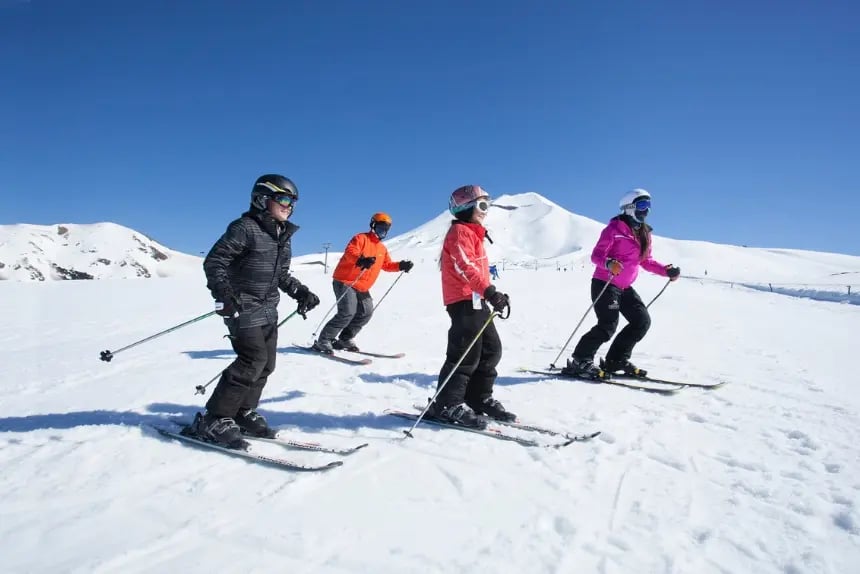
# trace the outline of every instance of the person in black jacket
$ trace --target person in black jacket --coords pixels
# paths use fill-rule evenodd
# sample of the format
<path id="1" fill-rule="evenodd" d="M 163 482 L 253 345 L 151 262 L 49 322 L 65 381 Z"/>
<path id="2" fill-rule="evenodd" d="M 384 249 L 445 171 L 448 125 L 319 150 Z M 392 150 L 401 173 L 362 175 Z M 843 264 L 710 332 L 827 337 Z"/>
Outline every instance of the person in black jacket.
<path id="1" fill-rule="evenodd" d="M 272 434 L 267 422 L 256 410 L 268 376 L 274 371 L 276 358 L 279 288 L 297 301 L 299 314 L 304 315 L 319 304 L 319 298 L 289 272 L 291 257 L 291 237 L 299 227 L 287 220 L 292 214 L 299 196 L 295 184 L 283 175 L 269 174 L 258 178 L 252 190 L 250 209 L 238 219 L 230 223 L 226 231 L 213 246 L 203 263 L 207 284 L 214 298 L 217 313 L 223 317 L 229 331 L 229 337 L 237 356 L 233 363 L 224 370 L 215 390 L 206 405 L 206 414 L 197 413 L 190 430 L 200 438 L 233 448 L 242 446 L 242 432 L 257 436 L 268 436 Z"/>

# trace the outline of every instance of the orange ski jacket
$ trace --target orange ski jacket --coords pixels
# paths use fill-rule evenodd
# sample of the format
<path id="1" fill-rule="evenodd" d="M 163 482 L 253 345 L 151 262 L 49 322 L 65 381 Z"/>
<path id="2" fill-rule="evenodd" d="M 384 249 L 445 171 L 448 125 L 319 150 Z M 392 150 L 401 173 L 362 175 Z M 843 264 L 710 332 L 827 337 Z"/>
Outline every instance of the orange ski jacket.
<path id="1" fill-rule="evenodd" d="M 380 239 L 373 232 L 357 233 L 349 242 L 333 273 L 333 279 L 348 285 L 357 282 L 352 287 L 359 292 L 367 292 L 374 284 L 381 270 L 392 272 L 400 271 L 399 262 L 392 261 L 387 249 Z M 355 264 L 360 256 L 367 257 L 376 257 L 374 264 L 356 281 L 361 271 Z"/>

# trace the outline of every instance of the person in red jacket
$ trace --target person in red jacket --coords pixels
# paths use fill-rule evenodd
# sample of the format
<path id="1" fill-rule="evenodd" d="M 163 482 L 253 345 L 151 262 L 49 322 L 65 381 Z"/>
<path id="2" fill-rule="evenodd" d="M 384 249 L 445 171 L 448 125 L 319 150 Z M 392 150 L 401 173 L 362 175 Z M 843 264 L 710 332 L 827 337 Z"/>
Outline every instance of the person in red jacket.
<path id="1" fill-rule="evenodd" d="M 354 340 L 359 331 L 371 320 L 373 309 L 373 301 L 369 291 L 382 271 L 392 272 L 403 271 L 408 273 L 413 268 L 413 262 L 406 260 L 396 262 L 392 261 L 386 247 L 382 242 L 392 225 L 392 219 L 388 214 L 379 212 L 373 215 L 370 221 L 370 231 L 354 235 L 346 247 L 333 273 L 333 288 L 337 302 L 337 313 L 323 328 L 313 346 L 315 350 L 329 354 L 335 349 L 355 352 L 359 350 Z"/>
<path id="2" fill-rule="evenodd" d="M 448 422 L 474 428 L 486 428 L 486 419 L 478 415 L 511 422 L 517 417 L 505 409 L 499 401 L 493 398 L 493 387 L 497 374 L 496 367 L 502 356 L 502 345 L 494 323 L 490 322 L 469 352 L 465 350 L 491 315 L 488 302 L 496 312 L 501 312 L 510 304 L 508 295 L 500 292 L 490 282 L 489 265 L 483 242 L 488 237 L 482 224 L 489 210 L 491 203 L 489 196 L 479 185 L 467 185 L 454 190 L 449 201 L 449 210 L 456 218 L 451 224 L 444 240 L 440 261 L 443 301 L 451 320 L 445 362 L 440 372 L 437 386 L 451 376 L 428 410 L 427 415 Z M 465 355 L 455 371 L 455 365 Z"/>

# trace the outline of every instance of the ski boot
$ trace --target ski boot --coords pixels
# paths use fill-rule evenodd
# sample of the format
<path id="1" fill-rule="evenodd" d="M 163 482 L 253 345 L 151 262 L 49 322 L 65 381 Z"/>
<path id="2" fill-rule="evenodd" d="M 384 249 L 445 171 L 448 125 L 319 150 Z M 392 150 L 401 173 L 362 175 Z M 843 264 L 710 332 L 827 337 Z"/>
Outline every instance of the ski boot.
<path id="1" fill-rule="evenodd" d="M 598 381 L 611 379 L 610 374 L 602 369 L 595 366 L 592 359 L 580 359 L 573 357 L 567 361 L 567 365 L 560 370 L 561 374 L 565 376 L 581 379 Z"/>
<path id="2" fill-rule="evenodd" d="M 486 421 L 477 416 L 469 406 L 464 403 L 440 407 L 434 405 L 428 412 L 430 415 L 432 411 L 432 417 L 445 422 L 469 428 L 484 430 L 487 425 Z"/>
<path id="3" fill-rule="evenodd" d="M 639 368 L 626 359 L 620 360 L 606 360 L 600 359 L 600 368 L 611 374 L 623 374 L 630 377 L 645 378 L 647 377 L 647 371 Z"/>
<path id="4" fill-rule="evenodd" d="M 265 418 L 254 410 L 249 408 L 239 409 L 239 411 L 235 418 L 235 422 L 240 428 L 243 433 L 252 436 L 266 438 L 273 438 L 275 433 L 269 426 Z"/>
<path id="5" fill-rule="evenodd" d="M 235 420 L 229 417 L 218 417 L 207 412 L 205 415 L 198 412 L 190 426 L 186 428 L 184 432 L 195 437 L 227 448 L 236 449 L 241 449 L 245 447 L 247 443 L 243 440 L 240 427 L 236 424 Z"/>
<path id="6" fill-rule="evenodd" d="M 331 344 L 334 349 L 338 350 L 342 350 L 352 352 L 359 352 L 360 350 L 353 339 L 335 339 Z"/>
<path id="7" fill-rule="evenodd" d="M 325 354 L 333 355 L 333 346 L 331 340 L 319 338 L 312 344 L 312 349 Z"/>
<path id="8" fill-rule="evenodd" d="M 493 419 L 505 422 L 514 422 L 517 418 L 515 414 L 507 411 L 501 403 L 492 397 L 488 397 L 476 404 L 470 405 L 476 414 L 481 414 Z"/>

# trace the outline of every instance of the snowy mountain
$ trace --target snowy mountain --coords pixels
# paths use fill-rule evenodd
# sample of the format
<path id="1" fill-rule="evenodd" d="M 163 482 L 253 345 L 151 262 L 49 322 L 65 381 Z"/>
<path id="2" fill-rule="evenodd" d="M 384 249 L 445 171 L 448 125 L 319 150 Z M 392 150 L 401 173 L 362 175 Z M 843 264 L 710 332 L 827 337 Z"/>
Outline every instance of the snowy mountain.
<path id="1" fill-rule="evenodd" d="M 0 225 L 0 280 L 46 281 L 44 280 L 164 277 L 199 272 L 201 267 L 200 258 L 168 249 L 139 232 L 113 223 L 95 223 L 97 224 L 19 225 Z"/>
<path id="2" fill-rule="evenodd" d="M 844 289 L 845 285 L 860 282 L 860 257 L 847 255 L 788 249 L 752 248 L 701 241 L 672 239 L 659 235 L 660 218 L 657 212 L 650 222 L 655 228 L 653 239 L 653 257 L 662 263 L 679 265 L 684 275 L 706 280 L 742 283 L 829 286 Z M 494 243 L 487 243 L 488 257 L 501 269 L 587 269 L 591 267 L 590 253 L 600 233 L 614 212 L 607 212 L 605 221 L 597 221 L 572 213 L 536 192 L 496 197 L 485 224 Z M 387 240 L 386 244 L 394 259 L 410 259 L 420 264 L 433 266 L 438 259 L 443 239 L 453 217 L 446 210 L 426 223 Z M 320 264 L 323 254 L 312 254 L 295 258 L 296 264 Z M 329 252 L 329 262 L 336 261 L 341 253 Z"/>

